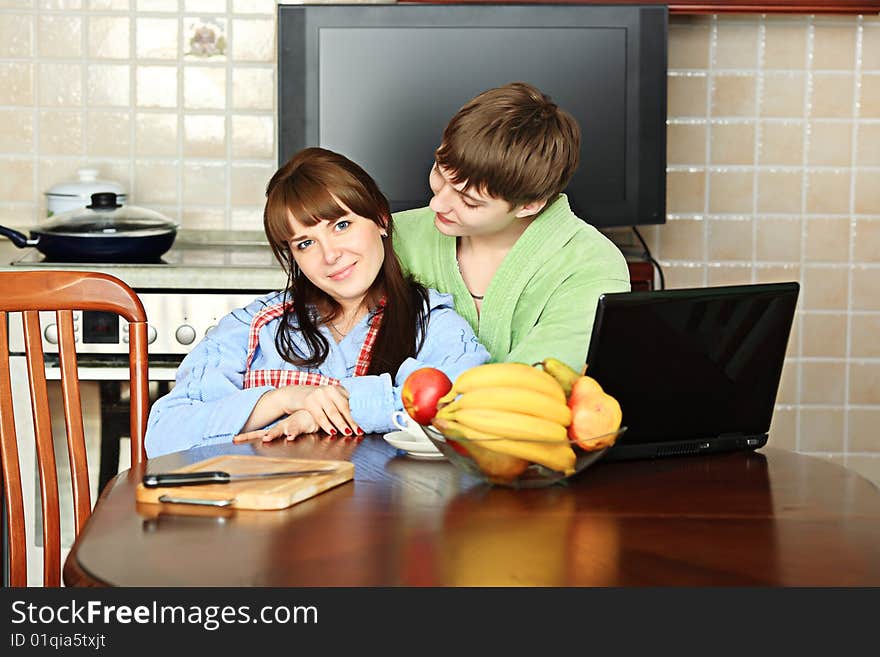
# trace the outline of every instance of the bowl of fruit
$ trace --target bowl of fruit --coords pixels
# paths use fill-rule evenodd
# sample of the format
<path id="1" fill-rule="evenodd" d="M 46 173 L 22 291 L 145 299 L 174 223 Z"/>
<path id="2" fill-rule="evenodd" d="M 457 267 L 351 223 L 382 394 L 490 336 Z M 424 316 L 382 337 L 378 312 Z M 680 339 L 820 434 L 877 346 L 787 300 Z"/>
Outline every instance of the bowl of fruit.
<path id="1" fill-rule="evenodd" d="M 438 375 L 416 370 L 408 390 L 404 382 L 404 407 L 423 427 L 429 439 L 457 467 L 489 484 L 518 488 L 533 488 L 549 486 L 571 478 L 599 460 L 626 429 L 621 427 L 622 413 L 618 402 L 604 391 L 595 379 L 576 372 L 558 360 L 546 359 L 534 366 L 521 363 L 496 363 L 477 366 L 460 374 L 454 383 L 433 386 L 431 395 L 422 395 L 418 410 L 407 406 L 407 400 L 420 397 L 412 391 L 422 381 L 439 379 Z"/>

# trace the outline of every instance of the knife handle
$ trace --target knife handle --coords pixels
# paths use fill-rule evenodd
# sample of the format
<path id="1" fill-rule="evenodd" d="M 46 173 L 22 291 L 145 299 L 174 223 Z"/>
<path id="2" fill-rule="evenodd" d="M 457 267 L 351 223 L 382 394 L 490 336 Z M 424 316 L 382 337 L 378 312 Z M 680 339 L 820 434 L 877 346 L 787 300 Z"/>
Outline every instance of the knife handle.
<path id="1" fill-rule="evenodd" d="M 144 475 L 142 483 L 146 488 L 150 488 L 207 484 L 216 483 L 216 484 L 229 483 L 230 479 L 230 473 L 221 471 L 202 471 L 204 472 L 180 473 L 154 474 L 148 474 Z"/>

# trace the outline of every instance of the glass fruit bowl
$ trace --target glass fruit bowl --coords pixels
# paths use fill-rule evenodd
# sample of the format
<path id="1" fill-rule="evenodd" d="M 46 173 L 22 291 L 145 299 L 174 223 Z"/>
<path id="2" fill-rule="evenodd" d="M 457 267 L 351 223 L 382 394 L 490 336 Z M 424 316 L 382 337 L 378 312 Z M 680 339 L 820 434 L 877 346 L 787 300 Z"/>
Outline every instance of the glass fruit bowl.
<path id="1" fill-rule="evenodd" d="M 599 460 L 627 428 L 622 426 L 616 431 L 592 438 L 589 442 L 597 445 L 597 449 L 585 450 L 575 441 L 556 443 L 534 440 L 501 438 L 495 439 L 468 439 L 460 437 L 451 438 L 446 436 L 434 426 L 423 426 L 424 431 L 433 444 L 457 467 L 486 483 L 514 488 L 537 488 L 549 486 L 571 478 Z"/>

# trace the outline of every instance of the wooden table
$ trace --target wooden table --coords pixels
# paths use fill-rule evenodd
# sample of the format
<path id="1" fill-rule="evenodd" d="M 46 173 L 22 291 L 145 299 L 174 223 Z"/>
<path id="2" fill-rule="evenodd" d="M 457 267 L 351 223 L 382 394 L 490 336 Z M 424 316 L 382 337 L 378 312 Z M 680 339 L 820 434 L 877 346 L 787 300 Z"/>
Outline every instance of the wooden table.
<path id="1" fill-rule="evenodd" d="M 135 503 L 134 491 L 144 469 L 123 472 L 108 485 L 64 566 L 64 579 L 67 585 L 177 586 L 423 586 L 512 585 L 571 586 L 880 586 L 880 491 L 866 479 L 832 462 L 780 450 L 620 463 L 598 463 L 566 486 L 520 491 L 482 486 L 444 461 L 419 461 L 400 455 L 377 436 L 357 441 L 305 437 L 291 443 L 227 446 L 178 453 L 149 461 L 147 471 L 167 470 L 222 453 L 250 453 L 353 460 L 355 480 L 283 511 L 241 511 Z"/>

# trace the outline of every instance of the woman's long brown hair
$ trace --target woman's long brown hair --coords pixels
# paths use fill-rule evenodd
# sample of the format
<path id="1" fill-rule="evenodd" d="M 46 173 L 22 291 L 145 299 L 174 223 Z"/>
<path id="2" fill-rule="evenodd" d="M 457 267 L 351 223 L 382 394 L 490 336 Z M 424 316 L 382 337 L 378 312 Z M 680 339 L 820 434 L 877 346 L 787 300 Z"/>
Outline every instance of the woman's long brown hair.
<path id="1" fill-rule="evenodd" d="M 392 221 L 388 202 L 373 179 L 358 165 L 342 155 L 320 148 L 308 148 L 299 152 L 274 174 L 267 186 L 267 200 L 264 211 L 264 229 L 275 256 L 288 276 L 284 299 L 287 305 L 275 337 L 276 349 L 286 361 L 299 367 L 318 367 L 329 354 L 329 341 L 318 330 L 319 324 L 331 322 L 341 313 L 341 307 L 335 300 L 311 282 L 296 265 L 288 242 L 293 235 L 290 214 L 303 225 L 312 226 L 321 221 L 334 221 L 346 215 L 349 210 L 374 222 L 388 234 L 383 240 L 384 262 L 373 284 L 368 291 L 366 300 L 373 313 L 382 312 L 381 326 L 372 349 L 368 374 L 395 373 L 406 358 L 416 356 L 423 342 L 428 320 L 428 291 L 404 274 L 392 246 Z M 302 333 L 310 353 L 299 354 L 291 336 L 297 331 Z M 384 309 L 379 303 L 385 298 Z"/>

